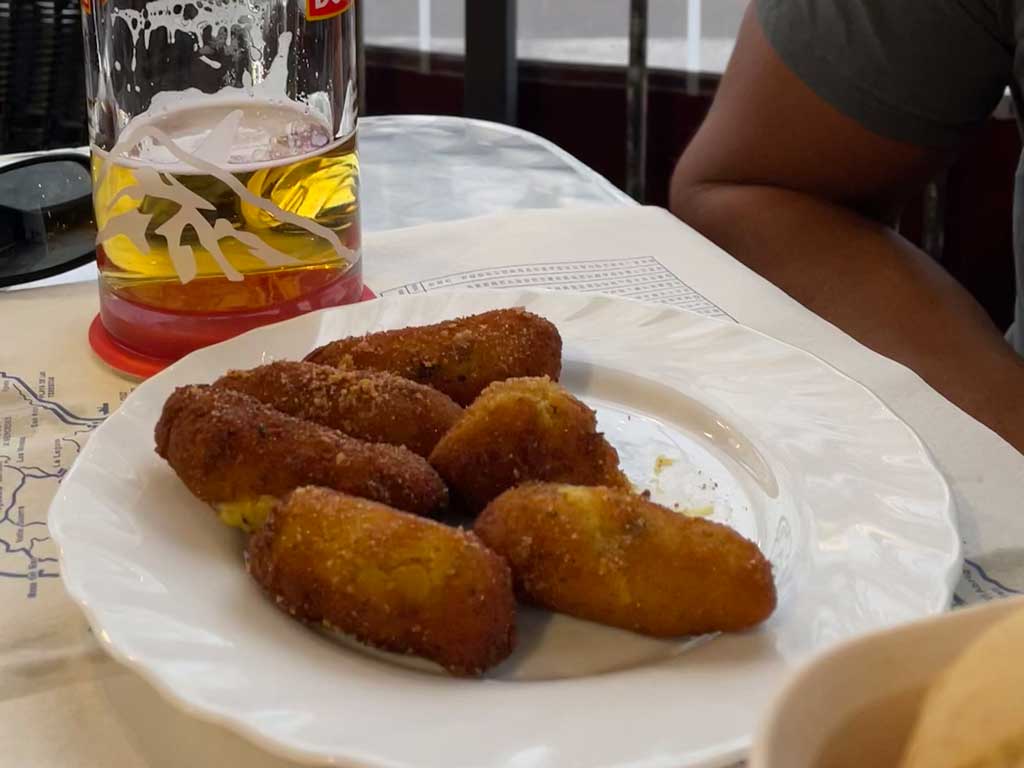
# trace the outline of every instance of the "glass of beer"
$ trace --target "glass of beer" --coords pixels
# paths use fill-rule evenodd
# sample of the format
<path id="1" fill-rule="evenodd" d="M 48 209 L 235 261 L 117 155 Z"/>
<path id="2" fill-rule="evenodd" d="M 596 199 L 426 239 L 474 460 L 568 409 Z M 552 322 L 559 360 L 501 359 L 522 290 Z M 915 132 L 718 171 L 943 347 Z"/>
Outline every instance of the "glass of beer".
<path id="1" fill-rule="evenodd" d="M 352 0 L 81 0 L 87 59 L 87 86 L 102 328 L 120 352 L 166 361 L 254 327 L 320 308 L 355 301 L 361 297 L 359 170 L 356 144 L 357 90 Z"/>

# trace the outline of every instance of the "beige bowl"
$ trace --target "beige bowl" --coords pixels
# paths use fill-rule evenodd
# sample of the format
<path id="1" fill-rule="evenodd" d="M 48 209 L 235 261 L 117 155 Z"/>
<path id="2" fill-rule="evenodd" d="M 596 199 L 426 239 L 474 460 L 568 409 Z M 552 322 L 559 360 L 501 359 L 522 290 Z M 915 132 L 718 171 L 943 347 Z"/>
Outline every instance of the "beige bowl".
<path id="1" fill-rule="evenodd" d="M 774 701 L 754 741 L 749 768 L 896 768 L 925 690 L 931 682 L 970 642 L 995 621 L 1024 606 L 1024 597 L 1000 600 L 975 607 L 963 609 L 842 643 L 801 668 Z"/>

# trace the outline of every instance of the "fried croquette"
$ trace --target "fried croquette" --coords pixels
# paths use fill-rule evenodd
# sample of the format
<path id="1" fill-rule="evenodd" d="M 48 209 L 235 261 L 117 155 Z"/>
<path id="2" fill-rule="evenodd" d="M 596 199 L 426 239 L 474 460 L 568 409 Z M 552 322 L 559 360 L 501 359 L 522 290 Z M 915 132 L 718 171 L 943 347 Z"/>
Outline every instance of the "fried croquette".
<path id="1" fill-rule="evenodd" d="M 248 539 L 246 566 L 254 579 L 293 617 L 354 635 L 358 640 L 390 651 L 417 655 L 433 660 L 455 675 L 477 675 L 506 658 L 514 648 L 515 602 L 508 565 L 471 533 L 395 510 L 384 505 L 318 487 L 304 487 L 291 492 L 272 511 L 265 526 Z"/>
<path id="2" fill-rule="evenodd" d="M 386 372 L 374 371 L 343 371 L 331 367 L 302 362 L 280 361 L 248 370 L 230 372 L 214 383 L 214 387 L 224 387 L 245 393 L 289 415 L 319 423 L 363 440 L 401 445 L 422 456 L 427 456 L 441 437 L 461 415 L 462 409 L 447 396 L 432 388 Z"/>
<path id="3" fill-rule="evenodd" d="M 447 505 L 447 490 L 435 471 L 421 457 L 402 447 L 363 442 L 321 425 L 288 416 L 247 395 L 228 389 L 200 385 L 178 388 L 167 400 L 155 429 L 156 453 L 165 458 L 192 493 L 210 504 L 251 502 L 258 508 L 261 497 L 279 497 L 300 485 L 317 484 L 377 501 L 417 514 L 433 514 Z"/>
<path id="4" fill-rule="evenodd" d="M 555 611 L 657 637 L 666 637 L 748 629 L 765 620 L 775 608 L 776 598 L 771 566 L 756 546 L 727 526 L 673 512 L 632 493 L 617 489 L 550 484 L 530 484 L 509 490 L 494 500 L 477 519 L 473 530 L 485 544 L 509 561 L 518 592 L 523 598 Z"/>
<path id="5" fill-rule="evenodd" d="M 514 377 L 545 376 L 557 380 L 561 370 L 562 341 L 556 327 L 546 319 L 519 308 L 495 310 L 432 325 L 380 332 L 335 341 L 312 351 L 305 360 L 340 368 L 383 370 L 437 389 L 464 406 L 472 402 L 489 383 Z"/>
<path id="6" fill-rule="evenodd" d="M 430 462 L 449 486 L 452 496 L 462 511 L 475 514 L 494 498 L 507 489 L 527 481 L 545 481 L 628 487 L 628 481 L 618 467 L 618 453 L 597 430 L 595 413 L 559 385 L 544 377 L 511 379 L 490 385 L 439 442 L 429 457 Z"/>

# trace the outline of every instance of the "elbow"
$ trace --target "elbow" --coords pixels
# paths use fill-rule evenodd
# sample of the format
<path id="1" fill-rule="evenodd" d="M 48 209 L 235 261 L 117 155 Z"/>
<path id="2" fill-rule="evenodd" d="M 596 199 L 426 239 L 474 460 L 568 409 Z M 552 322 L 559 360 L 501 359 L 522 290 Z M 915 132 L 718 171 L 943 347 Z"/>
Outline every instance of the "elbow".
<path id="1" fill-rule="evenodd" d="M 685 154 L 676 167 L 671 178 L 669 193 L 669 210 L 676 217 L 699 232 L 706 235 L 709 219 L 714 218 L 715 196 L 713 191 L 723 185 L 719 182 L 709 181 L 694 173 L 687 167 Z"/>
<path id="2" fill-rule="evenodd" d="M 687 175 L 684 170 L 682 160 L 676 166 L 670 180 L 669 193 L 669 211 L 682 221 L 687 222 L 694 196 L 698 193 L 699 183 Z"/>

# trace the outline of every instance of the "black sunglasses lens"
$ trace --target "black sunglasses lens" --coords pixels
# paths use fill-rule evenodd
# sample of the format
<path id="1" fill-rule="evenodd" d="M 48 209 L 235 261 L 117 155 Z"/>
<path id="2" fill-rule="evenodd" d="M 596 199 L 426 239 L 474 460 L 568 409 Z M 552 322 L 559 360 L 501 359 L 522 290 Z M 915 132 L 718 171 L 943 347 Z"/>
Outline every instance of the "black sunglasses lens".
<path id="1" fill-rule="evenodd" d="M 96 232 L 91 199 L 91 181 L 88 169 L 81 163 L 70 160 L 47 160 L 0 169 L 0 286 L 20 283 L 58 273 L 93 259 Z"/>

